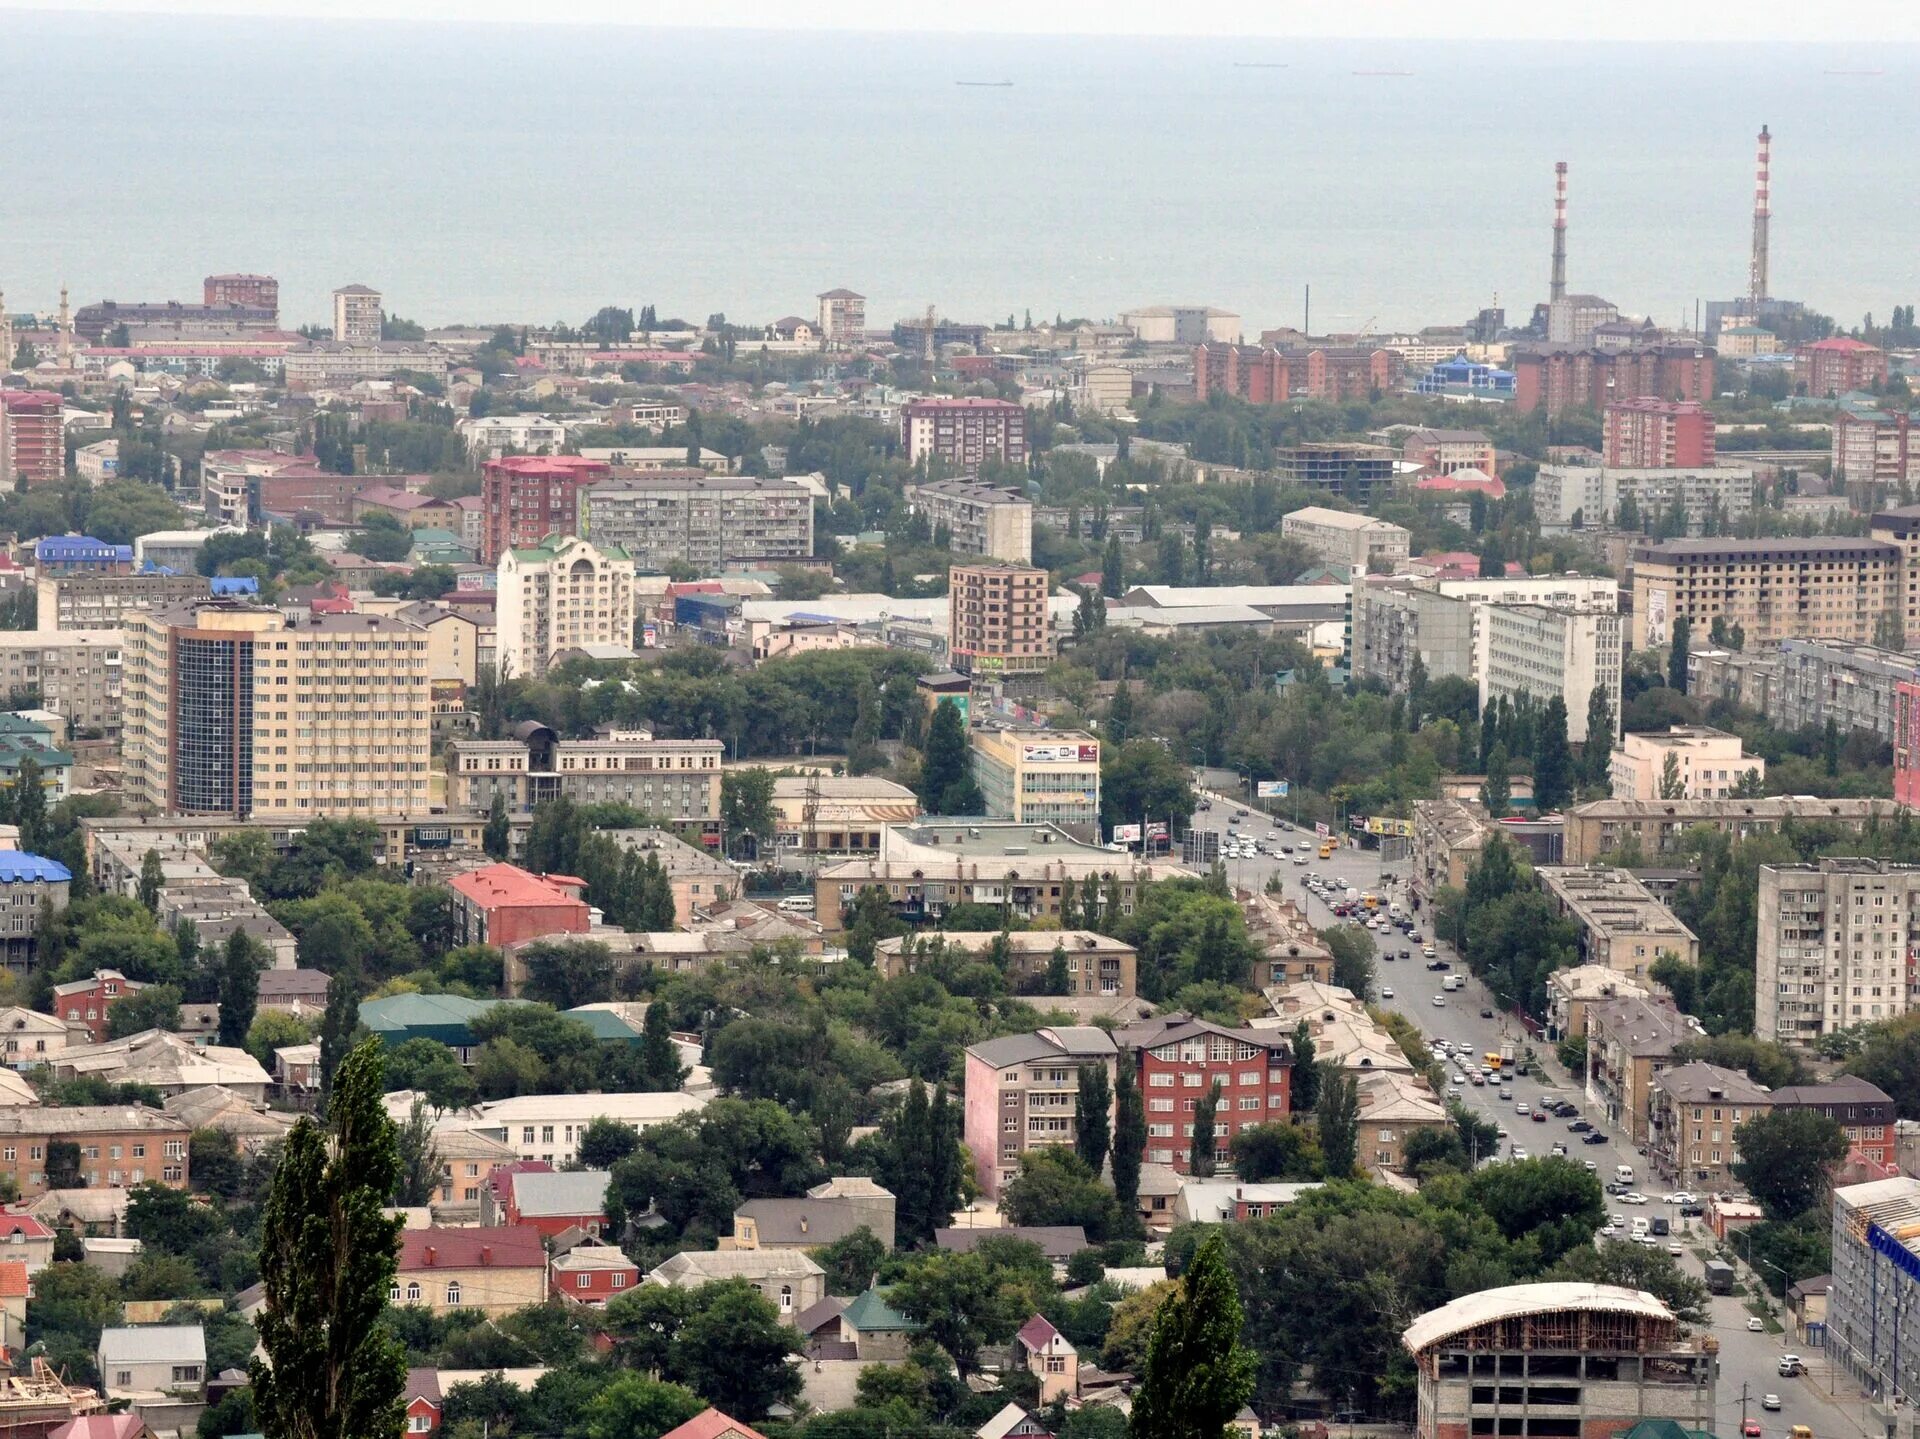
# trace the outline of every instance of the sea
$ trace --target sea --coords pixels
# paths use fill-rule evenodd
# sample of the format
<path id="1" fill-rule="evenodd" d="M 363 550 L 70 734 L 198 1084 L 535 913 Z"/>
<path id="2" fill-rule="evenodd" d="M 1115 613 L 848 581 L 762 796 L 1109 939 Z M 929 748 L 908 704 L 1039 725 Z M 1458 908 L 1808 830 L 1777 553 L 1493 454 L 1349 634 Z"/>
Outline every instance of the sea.
<path id="1" fill-rule="evenodd" d="M 279 277 L 286 322 L 325 321 L 333 287 L 362 282 L 383 291 L 389 312 L 429 324 L 580 321 L 606 303 L 746 323 L 814 313 L 817 292 L 842 285 L 867 295 L 870 325 L 926 312 L 975 322 L 1114 315 L 1147 304 L 1213 305 L 1243 315 L 1247 331 L 1306 320 L 1317 330 L 1459 322 L 1495 303 L 1520 322 L 1547 293 L 1554 162 L 1570 163 L 1569 285 L 1667 325 L 1692 321 L 1697 302 L 1746 292 L 1756 132 L 1773 132 L 1772 289 L 1853 323 L 1920 300 L 1920 52 L 1915 47 L 1418 43 L 710 31 L 0 12 L 0 288 L 14 312 L 51 308 L 64 281 L 75 301 L 197 299 L 203 273 L 255 270 Z"/>

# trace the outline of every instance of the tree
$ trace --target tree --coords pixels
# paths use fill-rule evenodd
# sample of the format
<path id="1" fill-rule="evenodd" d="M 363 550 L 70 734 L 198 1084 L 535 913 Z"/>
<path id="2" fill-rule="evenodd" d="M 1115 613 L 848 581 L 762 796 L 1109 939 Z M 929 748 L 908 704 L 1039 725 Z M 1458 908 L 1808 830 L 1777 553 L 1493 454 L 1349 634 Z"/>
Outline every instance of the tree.
<path id="1" fill-rule="evenodd" d="M 346 970 L 333 973 L 328 985 L 327 1000 L 319 1034 L 320 1104 L 324 1112 L 335 1074 L 351 1047 L 354 1031 L 358 1025 L 358 1001 L 352 976 Z"/>
<path id="2" fill-rule="evenodd" d="M 811 1252 L 826 1274 L 827 1291 L 833 1295 L 854 1296 L 869 1287 L 888 1256 L 887 1248 L 869 1227 L 863 1224 L 834 1242 Z"/>
<path id="3" fill-rule="evenodd" d="M 930 1242 L 936 1229 L 947 1224 L 960 1200 L 960 1183 L 957 1114 L 947 1103 L 944 1089 L 937 1089 L 930 1098 L 923 1081 L 912 1079 L 900 1108 L 882 1123 L 879 1138 L 878 1178 L 896 1197 L 896 1240 L 903 1248 Z"/>
<path id="4" fill-rule="evenodd" d="M 1357 1088 L 1356 1082 L 1342 1070 L 1330 1063 L 1323 1066 L 1319 1081 L 1319 1094 L 1315 1113 L 1317 1135 L 1328 1175 L 1338 1177 L 1350 1174 L 1357 1159 L 1359 1130 Z"/>
<path id="5" fill-rule="evenodd" d="M 1034 1288 L 1051 1284 L 1051 1274 L 1040 1256 L 1042 1279 L 1030 1287 L 1007 1282 L 1018 1278 L 995 1264 L 987 1242 L 971 1253 L 934 1250 L 913 1260 L 887 1295 L 889 1304 L 922 1325 L 925 1336 L 945 1350 L 964 1379 L 978 1368 L 979 1350 L 986 1345 L 1006 1343 L 1035 1304 Z M 1037 1246 L 998 1241 L 1038 1254 Z"/>
<path id="6" fill-rule="evenodd" d="M 1227 1263 L 1224 1239 L 1217 1231 L 1203 1241 L 1178 1285 L 1160 1307 L 1134 1401 L 1129 1430 L 1134 1439 L 1223 1439 L 1227 1426 L 1252 1395 L 1255 1383 L 1255 1356 L 1239 1342 L 1244 1317 L 1236 1285 Z"/>
<path id="7" fill-rule="evenodd" d="M 1074 982 L 1069 968 L 1068 957 L 1063 944 L 1057 942 L 1050 955 L 1045 977 L 1043 993 L 1052 996 L 1071 995 L 1074 991 Z M 1063 886 L 1063 903 L 1065 898 L 1065 886 Z"/>
<path id="8" fill-rule="evenodd" d="M 1334 984 L 1351 992 L 1363 1001 L 1371 994 L 1374 982 L 1377 948 L 1371 933 L 1357 924 L 1341 924 L 1319 932 L 1332 957 L 1333 963 L 1332 977 Z"/>
<path id="9" fill-rule="evenodd" d="M 694 1293 L 695 1310 L 681 1326 L 670 1351 L 669 1368 L 673 1378 L 728 1414 L 751 1421 L 763 1418 L 774 1404 L 788 1402 L 798 1395 L 802 1383 L 799 1370 L 788 1360 L 801 1349 L 800 1336 L 772 1304 L 745 1280 L 728 1280 L 704 1285 Z"/>
<path id="10" fill-rule="evenodd" d="M 1682 614 L 1673 620 L 1671 628 L 1671 640 L 1668 657 L 1667 678 L 1668 687 L 1684 696 L 1688 691 L 1688 659 L 1690 632 L 1690 619 Z"/>
<path id="11" fill-rule="evenodd" d="M 401 1163 L 401 1175 L 392 1203 L 403 1206 L 423 1206 L 430 1202 L 441 1181 L 443 1164 L 435 1140 L 434 1126 L 424 1097 L 415 1097 L 406 1122 L 397 1127 L 397 1141 Z"/>
<path id="12" fill-rule="evenodd" d="M 1080 1067 L 1078 1079 L 1075 1150 L 1096 1177 L 1102 1172 L 1111 1143 L 1110 1119 L 1111 1090 L 1105 1065 L 1091 1064 Z"/>
<path id="13" fill-rule="evenodd" d="M 1016 1225 L 1045 1227 L 1080 1226 L 1090 1239 L 1100 1243 L 1118 1234 L 1124 1223 L 1114 1196 L 1099 1180 L 1099 1176 L 1076 1153 L 1063 1147 L 1046 1147 L 1029 1151 L 1022 1156 L 1018 1173 L 1002 1188 L 1000 1210 Z"/>
<path id="14" fill-rule="evenodd" d="M 172 984 L 154 984 L 115 1000 L 107 1010 L 107 1031 L 109 1039 L 120 1039 L 152 1029 L 177 1031 L 181 1023 L 180 1016 L 181 990 Z"/>
<path id="15" fill-rule="evenodd" d="M 380 1042 L 370 1039 L 345 1055 L 337 1068 L 325 1127 L 303 1116 L 286 1137 L 264 1213 L 259 1258 L 266 1305 L 258 1324 L 264 1356 L 249 1365 L 256 1415 L 269 1439 L 345 1439 L 349 1436 L 398 1435 L 402 1424 L 406 1357 L 384 1316 L 396 1268 L 402 1220 L 385 1218 L 382 1210 L 401 1179 L 401 1158 L 393 1124 L 383 1108 Z"/>
<path id="16" fill-rule="evenodd" d="M 614 960 L 610 947 L 603 942 L 580 939 L 564 939 L 555 941 L 540 941 L 527 945 L 521 955 L 527 975 L 520 997 L 535 1003 L 546 1004 L 563 1011 L 586 1004 L 605 1002 L 613 997 Z"/>
<path id="17" fill-rule="evenodd" d="M 1568 716 L 1565 701 L 1556 693 L 1549 699 L 1541 712 L 1535 735 L 1534 776 L 1535 802 L 1539 813 L 1561 810 L 1572 796 L 1574 784 L 1573 763 L 1568 737 Z"/>
<path id="18" fill-rule="evenodd" d="M 151 912 L 157 910 L 161 890 L 164 883 L 164 875 L 161 858 L 157 849 L 149 848 L 143 856 L 138 883 L 138 897 L 141 904 Z"/>
<path id="19" fill-rule="evenodd" d="M 639 1059 L 640 1079 L 647 1092 L 673 1092 L 679 1089 L 687 1074 L 671 1034 L 671 1017 L 664 1003 L 649 1004 L 644 1021 Z"/>
<path id="20" fill-rule="evenodd" d="M 1582 779 L 1588 787 L 1606 784 L 1610 763 L 1610 755 L 1615 733 L 1615 718 L 1605 685 L 1596 685 L 1589 695 L 1585 739 L 1582 751 Z"/>
<path id="21" fill-rule="evenodd" d="M 1704 1283 L 1681 1270 L 1677 1262 L 1666 1253 L 1622 1240 L 1607 1240 L 1598 1245 L 1578 1246 L 1567 1253 L 1544 1279 L 1612 1285 L 1650 1293 L 1668 1305 L 1683 1323 L 1701 1325 L 1709 1320 L 1709 1295 Z"/>
<path id="22" fill-rule="evenodd" d="M 1321 1155 L 1310 1133 L 1304 1126 L 1285 1122 L 1273 1122 L 1244 1127 L 1232 1136 L 1230 1144 L 1236 1178 L 1244 1182 L 1305 1181 L 1321 1178 L 1323 1170 Z"/>
<path id="23" fill-rule="evenodd" d="M 490 857 L 499 861 L 507 860 L 510 846 L 510 824 L 503 792 L 496 788 L 489 809 L 489 815 L 482 834 L 483 850 Z"/>
<path id="24" fill-rule="evenodd" d="M 956 705 L 943 701 L 937 704 L 928 730 L 922 765 L 920 796 L 923 807 L 933 813 L 945 815 L 970 815 L 980 813 L 984 805 L 971 775 L 969 742 L 964 721 Z"/>
<path id="25" fill-rule="evenodd" d="M 1510 760 L 1506 744 L 1496 741 L 1486 761 L 1484 782 L 1481 791 L 1481 798 L 1491 817 L 1497 819 L 1506 817 L 1511 807 Z"/>
<path id="26" fill-rule="evenodd" d="M 694 1393 L 680 1384 L 663 1382 L 630 1373 L 620 1375 L 598 1392 L 586 1406 L 582 1431 L 585 1439 L 655 1439 L 697 1416 L 706 1407 Z"/>
<path id="27" fill-rule="evenodd" d="M 1659 798 L 1663 800 L 1676 800 L 1685 798 L 1685 782 L 1680 773 L 1679 765 L 1676 753 L 1669 749 L 1664 758 L 1658 784 L 1659 790 Z"/>
<path id="28" fill-rule="evenodd" d="M 1216 1080 L 1204 1095 L 1198 1099 L 1195 1107 L 1189 1163 L 1190 1173 L 1196 1178 L 1212 1178 L 1217 1168 L 1216 1114 L 1221 1095 L 1221 1084 Z"/>
<path id="29" fill-rule="evenodd" d="M 1532 1237 L 1539 1246 L 1543 1262 L 1550 1263 L 1573 1248 L 1589 1244 L 1606 1217 L 1599 1179 L 1568 1158 L 1547 1157 L 1485 1166 L 1475 1171 L 1467 1184 L 1470 1196 L 1511 1241 Z"/>
<path id="30" fill-rule="evenodd" d="M 1315 1061 L 1316 1047 L 1307 1021 L 1303 1018 L 1297 1025 L 1292 1038 L 1293 1061 L 1292 1076 L 1292 1108 L 1297 1113 L 1315 1109 L 1318 1101 L 1320 1071 Z"/>
<path id="31" fill-rule="evenodd" d="M 590 1121 L 581 1135 L 577 1152 L 580 1168 L 590 1170 L 610 1170 L 614 1163 L 632 1153 L 639 1143 L 639 1135 L 630 1124 L 604 1116 L 598 1116 Z"/>
<path id="32" fill-rule="evenodd" d="M 1831 1186 L 1832 1176 L 1849 1151 L 1845 1132 L 1835 1120 L 1811 1110 L 1792 1109 L 1770 1112 L 1746 1121 L 1734 1131 L 1733 1140 L 1740 1156 L 1731 1167 L 1733 1175 L 1775 1221 L 1793 1219 L 1820 1203 Z"/>
<path id="33" fill-rule="evenodd" d="M 1115 1088 L 1115 1117 L 1111 1154 L 1111 1167 L 1114 1190 L 1122 1212 L 1122 1222 L 1137 1228 L 1139 1175 L 1148 1136 L 1143 1098 L 1132 1065 L 1122 1064 L 1118 1066 Z"/>
<path id="34" fill-rule="evenodd" d="M 744 835 L 753 841 L 755 854 L 774 837 L 777 826 L 774 777 L 771 771 L 760 766 L 727 771 L 722 775 L 721 814 L 724 830 L 729 838 Z"/>
<path id="35" fill-rule="evenodd" d="M 219 991 L 220 998 L 219 1043 L 240 1048 L 246 1044 L 256 1013 L 259 989 L 260 957 L 250 936 L 237 928 L 229 935 L 222 952 Z"/>

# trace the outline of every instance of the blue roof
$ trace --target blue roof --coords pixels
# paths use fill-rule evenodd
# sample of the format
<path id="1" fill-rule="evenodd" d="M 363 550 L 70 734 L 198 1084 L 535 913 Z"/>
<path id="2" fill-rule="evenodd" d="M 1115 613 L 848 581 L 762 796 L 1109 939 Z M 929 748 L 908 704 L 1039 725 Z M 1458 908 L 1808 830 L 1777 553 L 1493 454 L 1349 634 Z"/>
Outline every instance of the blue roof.
<path id="1" fill-rule="evenodd" d="M 15 850 L 0 850 L 0 883 L 33 882 L 46 882 L 69 883 L 72 877 L 70 871 L 58 862 L 32 853 Z"/>
<path id="2" fill-rule="evenodd" d="M 250 576 L 221 576 L 212 578 L 210 582 L 211 592 L 214 596 L 245 594 L 257 594 L 259 590 L 259 580 Z"/>
<path id="3" fill-rule="evenodd" d="M 36 558 L 42 561 L 61 562 L 75 560 L 103 560 L 132 562 L 133 552 L 131 545 L 115 545 L 87 536 L 64 535 L 43 537 L 36 542 Z"/>

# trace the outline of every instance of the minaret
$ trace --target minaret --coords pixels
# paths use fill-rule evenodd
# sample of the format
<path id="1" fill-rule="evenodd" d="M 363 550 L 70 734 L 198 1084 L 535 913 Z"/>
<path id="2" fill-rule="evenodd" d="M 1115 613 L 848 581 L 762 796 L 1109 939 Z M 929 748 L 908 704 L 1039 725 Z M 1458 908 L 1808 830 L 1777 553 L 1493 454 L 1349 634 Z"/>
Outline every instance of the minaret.
<path id="1" fill-rule="evenodd" d="M 1556 305 L 1566 298 L 1566 209 L 1568 164 L 1563 161 L 1555 164 L 1556 182 L 1550 291 L 1549 302 Z"/>
<path id="2" fill-rule="evenodd" d="M 1769 298 L 1768 251 L 1768 235 L 1770 216 L 1770 133 L 1764 123 L 1758 137 L 1755 197 L 1753 220 L 1749 297 L 1753 320 L 1758 320 L 1760 303 Z"/>
<path id="3" fill-rule="evenodd" d="M 73 333 L 67 285 L 63 284 L 60 292 L 57 351 L 60 370 L 69 371 L 73 368 Z"/>

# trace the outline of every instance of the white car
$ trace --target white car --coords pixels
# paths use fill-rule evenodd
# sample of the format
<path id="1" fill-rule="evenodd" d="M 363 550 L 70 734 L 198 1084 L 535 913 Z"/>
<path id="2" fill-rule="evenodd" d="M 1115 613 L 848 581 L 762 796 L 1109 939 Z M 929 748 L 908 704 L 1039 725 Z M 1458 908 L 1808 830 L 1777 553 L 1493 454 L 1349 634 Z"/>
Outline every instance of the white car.
<path id="1" fill-rule="evenodd" d="M 1515 1105 L 1515 1111 L 1518 1116 L 1522 1118 L 1530 1118 L 1531 1112 L 1530 1106 L 1524 1103 L 1519 1103 Z"/>
<path id="2" fill-rule="evenodd" d="M 1683 1256 L 1685 1251 L 1683 1245 L 1677 1242 L 1670 1242 L 1667 1246 L 1667 1252 L 1670 1256 L 1679 1257 Z"/>
<path id="3" fill-rule="evenodd" d="M 1269 840 L 1278 840 L 1281 836 L 1277 830 L 1269 830 L 1264 837 Z"/>
<path id="4" fill-rule="evenodd" d="M 1436 949 L 1432 944 L 1423 946 L 1423 957 L 1430 959 L 1436 957 Z"/>
<path id="5" fill-rule="evenodd" d="M 1663 1196 L 1662 1203 L 1681 1205 L 1698 1203 L 1697 1197 L 1693 1193 L 1685 1191 L 1678 1191 Z"/>
<path id="6" fill-rule="evenodd" d="M 1649 1201 L 1647 1196 L 1638 1192 L 1629 1192 L 1618 1197 L 1622 1203 L 1634 1205 L 1646 1205 Z"/>
<path id="7" fill-rule="evenodd" d="M 1750 1316 L 1746 1322 L 1746 1329 L 1750 1332 L 1764 1332 L 1764 1322 L 1759 1318 Z"/>
<path id="8" fill-rule="evenodd" d="M 1302 854 L 1295 855 L 1292 862 L 1297 866 L 1304 866 L 1307 862 L 1306 857 Z"/>
<path id="9" fill-rule="evenodd" d="M 1434 1007 L 1445 1007 L 1446 1001 L 1441 995 L 1435 995 L 1431 1002 Z"/>
<path id="10" fill-rule="evenodd" d="M 1769 1393 L 1762 1396 L 1761 1403 L 1762 1410 L 1771 1412 L 1779 1411 L 1781 1407 L 1781 1401 L 1778 1395 Z"/>
<path id="11" fill-rule="evenodd" d="M 1511 1152 L 1511 1157 L 1517 1161 L 1523 1161 L 1529 1158 L 1528 1152 L 1524 1147 L 1514 1146 Z"/>
<path id="12" fill-rule="evenodd" d="M 1390 987 L 1385 987 L 1380 992 L 1382 998 L 1389 1000 L 1395 998 L 1395 991 Z"/>
<path id="13" fill-rule="evenodd" d="M 1592 1173 L 1597 1173 L 1597 1165 L 1593 1160 L 1584 1161 L 1584 1167 L 1587 1172 Z"/>

